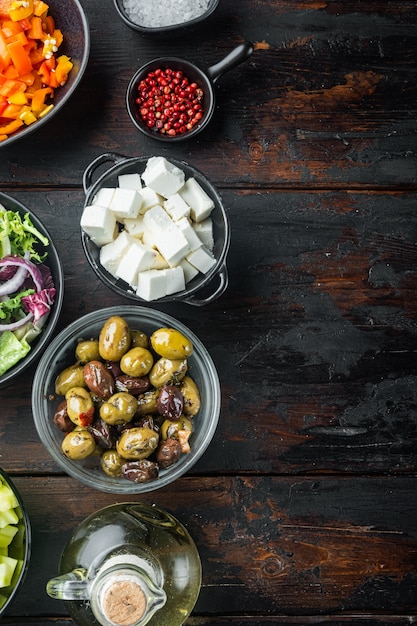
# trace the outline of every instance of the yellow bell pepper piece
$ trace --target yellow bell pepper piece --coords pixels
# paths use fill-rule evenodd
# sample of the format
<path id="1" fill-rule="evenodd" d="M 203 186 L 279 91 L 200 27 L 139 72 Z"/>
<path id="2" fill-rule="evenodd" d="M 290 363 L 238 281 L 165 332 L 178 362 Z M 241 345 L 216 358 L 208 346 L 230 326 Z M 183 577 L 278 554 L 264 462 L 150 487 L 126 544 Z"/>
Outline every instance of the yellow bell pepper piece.
<path id="1" fill-rule="evenodd" d="M 10 19 L 15 22 L 22 20 L 30 16 L 33 12 L 33 0 L 13 0 L 9 12 Z"/>

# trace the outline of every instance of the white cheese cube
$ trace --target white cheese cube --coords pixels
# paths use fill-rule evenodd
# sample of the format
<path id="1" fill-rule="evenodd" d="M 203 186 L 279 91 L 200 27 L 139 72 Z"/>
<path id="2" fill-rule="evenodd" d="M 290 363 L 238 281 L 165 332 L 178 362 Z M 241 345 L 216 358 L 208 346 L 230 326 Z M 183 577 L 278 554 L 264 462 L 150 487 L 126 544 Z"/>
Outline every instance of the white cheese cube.
<path id="1" fill-rule="evenodd" d="M 216 263 L 216 260 L 204 246 L 202 246 L 196 250 L 191 252 L 186 258 L 193 266 L 201 272 L 205 274 L 209 271 L 212 266 Z"/>
<path id="2" fill-rule="evenodd" d="M 115 189 L 116 188 L 112 188 L 102 187 L 98 191 L 94 197 L 92 203 L 94 205 L 98 205 L 109 208 L 111 205 L 111 203 Z"/>
<path id="3" fill-rule="evenodd" d="M 181 266 L 183 270 L 185 281 L 186 283 L 190 282 L 193 278 L 199 274 L 199 270 L 192 265 L 191 264 L 187 259 L 182 259 L 179 264 L 179 266 Z"/>
<path id="4" fill-rule="evenodd" d="M 168 295 L 182 291 L 185 289 L 185 279 L 183 270 L 181 266 L 174 267 L 164 270 L 166 278 L 166 295 Z"/>
<path id="5" fill-rule="evenodd" d="M 120 188 L 124 188 L 136 190 L 142 190 L 142 181 L 139 173 L 128 173 L 126 174 L 122 174 L 118 176 L 118 182 Z"/>
<path id="6" fill-rule="evenodd" d="M 190 214 L 190 207 L 177 192 L 171 196 L 165 201 L 163 205 L 165 209 L 170 216 L 174 221 L 179 220 L 184 217 L 188 217 Z"/>
<path id="7" fill-rule="evenodd" d="M 145 213 L 143 218 L 144 224 L 154 235 L 158 234 L 173 224 L 171 219 L 163 207 L 158 204 L 150 209 Z"/>
<path id="8" fill-rule="evenodd" d="M 153 263 L 150 269 L 155 269 L 160 270 L 167 269 L 170 267 L 169 265 L 163 256 L 156 250 L 156 255 Z"/>
<path id="9" fill-rule="evenodd" d="M 101 247 L 100 252 L 100 263 L 110 274 L 116 277 L 116 272 L 122 257 L 133 242 L 131 236 L 126 231 L 122 231 L 118 235 L 115 240 Z"/>
<path id="10" fill-rule="evenodd" d="M 96 245 L 100 247 L 114 240 L 117 235 L 117 225 L 115 217 L 109 208 L 98 205 L 90 205 L 85 207 L 81 216 L 80 225 L 84 231 L 93 241 Z"/>
<path id="11" fill-rule="evenodd" d="M 128 218 L 123 220 L 123 224 L 127 232 L 132 236 L 138 238 L 142 238 L 144 234 L 145 228 L 144 222 L 143 220 L 143 216 L 139 216 L 136 218 Z"/>
<path id="12" fill-rule="evenodd" d="M 208 250 L 213 251 L 214 245 L 213 222 L 211 218 L 207 218 L 200 222 L 192 224 L 196 233 L 202 242 Z"/>
<path id="13" fill-rule="evenodd" d="M 184 185 L 185 175 L 182 170 L 161 156 L 149 158 L 145 169 L 142 175 L 142 178 L 146 185 L 165 198 L 167 198 L 175 193 Z"/>
<path id="14" fill-rule="evenodd" d="M 187 240 L 189 245 L 189 250 L 191 251 L 195 250 L 201 246 L 202 242 L 196 233 L 193 227 L 187 218 L 188 217 L 184 217 L 175 223 Z"/>
<path id="15" fill-rule="evenodd" d="M 121 188 L 115 188 L 110 207 L 111 211 L 113 212 L 117 219 L 133 218 L 137 217 L 142 203 L 142 197 L 139 191 L 131 189 Z"/>
<path id="16" fill-rule="evenodd" d="M 199 222 L 209 217 L 214 207 L 214 202 L 208 195 L 194 177 L 190 177 L 186 182 L 179 192 L 184 201 L 191 207 L 191 217 L 195 222 Z"/>
<path id="17" fill-rule="evenodd" d="M 116 276 L 135 288 L 137 287 L 138 275 L 141 271 L 147 270 L 152 266 L 155 256 L 155 251 L 145 246 L 140 241 L 136 241 L 131 244 L 121 259 L 116 271 Z"/>
<path id="18" fill-rule="evenodd" d="M 156 235 L 155 236 L 155 245 L 159 251 L 171 267 L 176 266 L 185 257 L 189 250 L 189 245 L 186 238 L 173 222 L 172 225 Z"/>
<path id="19" fill-rule="evenodd" d="M 167 279 L 164 271 L 154 269 L 154 270 L 143 271 L 138 274 L 138 283 L 136 292 L 138 296 L 147 301 L 151 301 L 166 296 L 166 287 Z"/>
<path id="20" fill-rule="evenodd" d="M 143 244 L 151 248 L 152 248 L 156 249 L 155 242 L 155 236 L 153 232 L 148 228 L 144 224 L 144 231 L 141 239 Z"/>
<path id="21" fill-rule="evenodd" d="M 141 215 L 154 206 L 159 204 L 162 205 L 164 198 L 159 194 L 149 187 L 143 187 L 141 191 L 142 199 L 142 204 L 140 210 Z"/>

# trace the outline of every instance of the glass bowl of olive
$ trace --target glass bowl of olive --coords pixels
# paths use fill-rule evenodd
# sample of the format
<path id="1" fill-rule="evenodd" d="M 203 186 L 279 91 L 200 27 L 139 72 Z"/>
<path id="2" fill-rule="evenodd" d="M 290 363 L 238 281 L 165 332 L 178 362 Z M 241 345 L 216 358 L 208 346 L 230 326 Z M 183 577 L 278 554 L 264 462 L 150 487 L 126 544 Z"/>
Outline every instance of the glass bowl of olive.
<path id="1" fill-rule="evenodd" d="M 35 425 L 41 440 L 54 459 L 66 473 L 93 488 L 109 493 L 132 494 L 148 492 L 168 485 L 187 472 L 201 457 L 213 438 L 220 414 L 221 394 L 219 378 L 212 357 L 197 336 L 181 322 L 165 313 L 145 307 L 127 305 L 102 309 L 88 314 L 73 322 L 54 339 L 43 354 L 34 375 L 32 393 L 32 407 Z"/>

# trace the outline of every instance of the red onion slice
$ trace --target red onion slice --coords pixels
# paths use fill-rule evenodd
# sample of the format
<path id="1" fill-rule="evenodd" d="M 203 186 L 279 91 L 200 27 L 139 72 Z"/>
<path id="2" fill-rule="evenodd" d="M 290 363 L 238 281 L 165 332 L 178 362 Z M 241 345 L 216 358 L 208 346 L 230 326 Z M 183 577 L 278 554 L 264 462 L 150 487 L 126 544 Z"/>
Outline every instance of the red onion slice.
<path id="1" fill-rule="evenodd" d="M 33 313 L 28 313 L 24 318 L 8 324 L 0 324 L 0 332 L 6 331 L 8 330 L 13 331 L 19 328 L 25 324 L 33 318 Z"/>
<path id="2" fill-rule="evenodd" d="M 8 281 L 0 285 L 0 296 L 12 294 L 19 288 L 24 281 L 27 275 L 27 271 L 30 274 L 35 285 L 36 291 L 40 291 L 43 286 L 43 281 L 41 273 L 35 264 L 28 260 L 28 259 L 16 256 L 7 256 L 0 259 L 0 267 L 9 266 L 15 266 L 19 268 L 15 275 Z M 17 283 L 19 279 L 21 283 Z"/>

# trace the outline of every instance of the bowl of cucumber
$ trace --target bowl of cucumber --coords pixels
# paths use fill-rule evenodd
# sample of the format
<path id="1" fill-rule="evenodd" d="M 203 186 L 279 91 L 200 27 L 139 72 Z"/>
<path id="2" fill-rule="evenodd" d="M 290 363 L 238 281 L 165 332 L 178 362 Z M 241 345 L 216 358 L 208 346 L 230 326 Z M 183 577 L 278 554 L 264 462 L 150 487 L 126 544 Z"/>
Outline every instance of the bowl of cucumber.
<path id="1" fill-rule="evenodd" d="M 6 473 L 0 467 L 0 617 L 4 614 L 16 595 L 22 584 L 26 575 L 30 560 L 31 544 L 31 531 L 29 518 L 25 509 L 23 501 L 16 487 Z"/>

